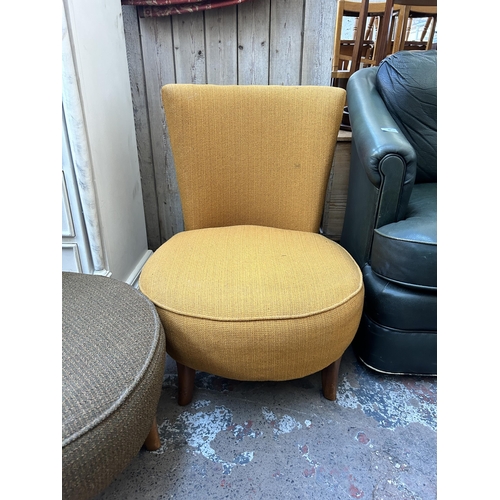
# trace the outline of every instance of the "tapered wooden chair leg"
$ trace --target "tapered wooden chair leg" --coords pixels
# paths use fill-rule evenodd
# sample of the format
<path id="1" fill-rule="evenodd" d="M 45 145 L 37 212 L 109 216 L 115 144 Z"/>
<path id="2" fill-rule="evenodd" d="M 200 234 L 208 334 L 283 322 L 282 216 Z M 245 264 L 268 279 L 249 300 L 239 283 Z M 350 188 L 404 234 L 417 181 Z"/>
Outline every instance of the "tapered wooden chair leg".
<path id="1" fill-rule="evenodd" d="M 177 361 L 178 381 L 178 403 L 180 406 L 184 406 L 190 403 L 192 400 L 194 388 L 195 376 L 195 370 L 182 364 Z"/>
<path id="2" fill-rule="evenodd" d="M 339 370 L 341 362 L 341 357 L 322 370 L 322 388 L 324 397 L 332 401 L 336 400 L 338 382 L 338 378 Z"/>
<path id="3" fill-rule="evenodd" d="M 155 451 L 159 449 L 161 445 L 161 443 L 158 431 L 157 422 L 155 417 L 150 431 L 145 441 L 144 445 L 148 451 Z"/>

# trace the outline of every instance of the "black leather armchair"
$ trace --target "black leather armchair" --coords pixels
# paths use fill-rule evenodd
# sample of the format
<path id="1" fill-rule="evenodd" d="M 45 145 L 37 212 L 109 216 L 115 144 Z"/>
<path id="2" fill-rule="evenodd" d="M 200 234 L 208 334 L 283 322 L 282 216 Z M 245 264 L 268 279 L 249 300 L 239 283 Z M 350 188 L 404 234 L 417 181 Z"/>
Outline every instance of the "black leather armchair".
<path id="1" fill-rule="evenodd" d="M 367 365 L 376 370 L 389 373 L 433 375 L 437 373 L 437 104 L 437 50 L 398 52 L 384 59 L 378 67 L 362 69 L 352 75 L 347 85 L 347 97 L 352 133 L 352 146 L 348 197 L 343 230 L 340 242 L 351 254 L 363 270 L 365 286 L 365 300 L 363 317 L 353 344 L 356 355 Z"/>

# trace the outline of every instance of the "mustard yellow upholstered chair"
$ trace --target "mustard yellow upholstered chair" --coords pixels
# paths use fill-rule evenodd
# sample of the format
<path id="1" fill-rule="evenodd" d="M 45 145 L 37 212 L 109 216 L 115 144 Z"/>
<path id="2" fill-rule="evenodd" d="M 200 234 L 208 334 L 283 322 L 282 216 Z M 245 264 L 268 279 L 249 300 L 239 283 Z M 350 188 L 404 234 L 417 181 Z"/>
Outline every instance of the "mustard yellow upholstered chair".
<path id="1" fill-rule="evenodd" d="M 333 87 L 235 86 L 173 84 L 163 87 L 162 95 L 180 192 L 185 228 L 162 245 L 147 262 L 140 277 L 140 289 L 156 306 L 166 333 L 167 352 L 177 363 L 179 378 L 179 405 L 189 404 L 193 394 L 195 369 L 232 379 L 252 381 L 278 381 L 300 378 L 322 370 L 322 384 L 325 397 L 335 400 L 340 359 L 356 333 L 362 312 L 364 289 L 360 268 L 345 250 L 319 233 L 326 189 L 345 101 L 345 90 Z"/>

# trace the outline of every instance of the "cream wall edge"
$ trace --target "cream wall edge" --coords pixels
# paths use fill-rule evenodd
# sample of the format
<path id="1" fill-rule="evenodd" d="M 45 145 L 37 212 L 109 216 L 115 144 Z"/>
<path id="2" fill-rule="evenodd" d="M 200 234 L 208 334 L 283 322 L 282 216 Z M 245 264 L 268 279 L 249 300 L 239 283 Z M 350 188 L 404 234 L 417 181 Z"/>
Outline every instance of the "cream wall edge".
<path id="1" fill-rule="evenodd" d="M 96 274 L 112 275 L 116 279 L 134 284 L 143 265 L 152 252 L 147 247 L 147 242 L 138 158 L 121 7 L 120 0 L 63 0 L 64 14 L 66 18 L 83 124 L 86 146 L 78 149 L 87 154 L 87 174 L 93 184 L 90 189 L 95 205 L 91 208 L 98 223 L 94 225 L 95 234 L 91 235 L 102 248 L 97 250 L 97 259 Z"/>

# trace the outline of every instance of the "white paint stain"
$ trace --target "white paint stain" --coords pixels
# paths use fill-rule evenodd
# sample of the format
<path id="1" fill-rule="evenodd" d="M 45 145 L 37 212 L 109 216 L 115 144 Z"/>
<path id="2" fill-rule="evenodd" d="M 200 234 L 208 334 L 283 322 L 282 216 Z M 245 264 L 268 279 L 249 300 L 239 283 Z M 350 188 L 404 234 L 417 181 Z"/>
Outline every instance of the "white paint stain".
<path id="1" fill-rule="evenodd" d="M 170 445 L 174 448 L 178 447 L 183 441 L 193 448 L 192 452 L 201 455 L 212 462 L 222 464 L 223 474 L 230 474 L 234 467 L 246 465 L 254 459 L 254 451 L 245 451 L 235 456 L 231 462 L 221 458 L 212 446 L 214 441 L 219 433 L 227 430 L 232 424 L 233 415 L 231 411 L 223 406 L 217 406 L 211 411 L 200 411 L 193 413 L 186 411 L 181 414 L 173 424 L 167 419 L 159 426 L 159 430 L 162 446 L 154 453 L 159 454 L 164 453 Z M 208 406 L 211 401 L 198 401 L 191 406 L 194 410 Z M 248 437 L 255 437 L 255 433 L 247 432 Z M 239 427 L 244 427 L 235 425 L 235 429 Z"/>
<path id="2" fill-rule="evenodd" d="M 211 401 L 207 400 L 200 400 L 195 402 L 190 406 L 194 409 L 198 409 L 204 407 L 206 407 L 210 405 Z"/>
<path id="3" fill-rule="evenodd" d="M 233 434 L 238 441 L 242 440 L 245 436 L 256 438 L 257 436 L 256 432 L 252 429 L 253 430 L 249 430 L 248 426 L 248 422 L 245 422 L 243 426 L 238 424 L 239 425 L 234 426 Z M 260 436 L 263 433 L 259 433 Z"/>
<path id="4" fill-rule="evenodd" d="M 385 380 L 383 385 L 371 382 L 369 390 L 361 384 L 359 387 L 353 387 L 345 376 L 337 392 L 337 403 L 344 408 L 360 409 L 366 414 L 376 419 L 382 427 L 392 429 L 412 423 L 419 423 L 436 431 L 436 424 L 437 410 L 436 403 L 423 395 L 410 390 L 401 382 Z"/>
<path id="5" fill-rule="evenodd" d="M 275 414 L 266 407 L 263 407 L 262 409 L 262 413 L 265 419 L 268 423 L 270 423 L 276 420 L 276 418 Z"/>
<path id="6" fill-rule="evenodd" d="M 299 430 L 302 428 L 302 424 L 292 417 L 285 414 L 279 421 L 273 412 L 266 407 L 262 407 L 262 413 L 267 423 L 272 424 L 274 437 L 277 437 L 278 435 L 285 434 L 289 433 L 296 429 Z"/>
<path id="7" fill-rule="evenodd" d="M 159 425 L 159 432 L 162 445 L 159 450 L 151 453 L 162 454 L 169 449 L 178 449 L 187 443 L 188 447 L 187 452 L 201 455 L 212 462 L 221 464 L 224 474 L 230 474 L 235 467 L 246 465 L 254 459 L 254 451 L 244 451 L 238 454 L 231 460 L 225 460 L 219 456 L 213 445 L 220 432 L 231 432 L 238 442 L 243 441 L 244 437 L 256 438 L 263 435 L 263 432 L 253 430 L 251 421 L 245 421 L 242 425 L 233 423 L 233 412 L 224 406 L 217 406 L 212 410 L 207 409 L 212 403 L 208 400 L 199 400 L 191 405 L 191 409 L 180 414 L 173 423 L 167 419 Z M 289 415 L 283 415 L 279 420 L 273 411 L 263 406 L 262 413 L 266 422 L 271 425 L 274 437 L 302 429 L 303 425 L 298 421 Z M 309 429 L 312 424 L 310 420 L 305 420 L 304 424 Z M 307 461 L 313 464 L 306 455 Z"/>
<path id="8" fill-rule="evenodd" d="M 288 415 L 284 415 L 280 420 L 278 423 L 278 427 L 279 433 L 283 434 L 292 432 L 295 428 L 296 429 L 300 430 L 302 427 L 302 425 L 292 417 Z"/>
<path id="9" fill-rule="evenodd" d="M 297 444 L 299 445 L 297 445 L 302 457 L 306 459 L 306 460 L 309 464 L 310 465 L 315 468 L 319 465 L 318 462 L 312 459 L 311 458 L 309 454 L 310 452 L 309 448 L 307 444 L 303 445 Z"/>

